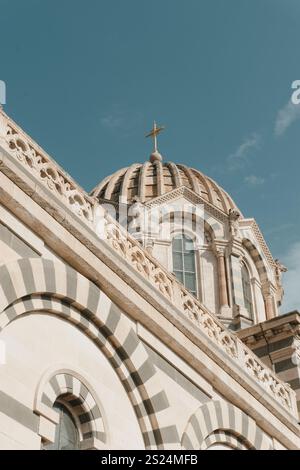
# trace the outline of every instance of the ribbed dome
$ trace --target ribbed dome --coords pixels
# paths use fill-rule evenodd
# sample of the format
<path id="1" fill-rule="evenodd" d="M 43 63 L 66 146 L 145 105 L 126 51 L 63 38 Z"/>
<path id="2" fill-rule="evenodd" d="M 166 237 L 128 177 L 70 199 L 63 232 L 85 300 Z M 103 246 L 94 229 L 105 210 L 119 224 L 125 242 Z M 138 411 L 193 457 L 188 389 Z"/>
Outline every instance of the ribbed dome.
<path id="1" fill-rule="evenodd" d="M 197 170 L 189 168 L 184 165 L 170 162 L 162 162 L 157 160 L 152 162 L 148 161 L 143 164 L 134 164 L 127 168 L 123 168 L 105 179 L 92 191 L 91 195 L 95 196 L 100 199 L 109 200 L 115 202 L 121 201 L 130 204 L 136 197 L 142 202 L 146 202 L 152 199 L 167 193 L 179 187 L 184 186 L 192 190 L 208 202 L 228 214 L 230 209 L 238 210 L 235 204 L 229 195 L 214 181 Z"/>

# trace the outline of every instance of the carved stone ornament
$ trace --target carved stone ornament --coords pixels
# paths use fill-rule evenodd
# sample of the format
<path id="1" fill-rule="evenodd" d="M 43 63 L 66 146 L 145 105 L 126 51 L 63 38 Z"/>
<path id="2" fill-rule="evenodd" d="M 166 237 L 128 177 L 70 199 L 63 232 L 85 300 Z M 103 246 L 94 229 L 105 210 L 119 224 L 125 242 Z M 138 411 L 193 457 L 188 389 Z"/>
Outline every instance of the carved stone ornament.
<path id="1" fill-rule="evenodd" d="M 239 220 L 241 215 L 240 214 L 237 210 L 233 209 L 230 209 L 229 214 L 229 218 L 230 232 L 233 237 L 238 238 L 240 237 L 239 228 Z"/>
<path id="2" fill-rule="evenodd" d="M 274 373 L 257 358 L 253 352 L 234 335 L 209 311 L 170 273 L 146 250 L 105 211 L 103 227 L 105 241 L 112 247 L 116 254 L 128 262 L 143 277 L 167 299 L 175 308 L 179 310 L 230 358 L 237 363 L 240 368 L 247 371 L 275 400 L 283 405 L 289 412 L 293 412 L 294 393 L 287 384 L 283 383 Z M 0 145 L 42 184 L 46 186 L 63 205 L 82 219 L 83 223 L 94 226 L 98 202 L 89 196 L 31 139 L 10 119 L 0 110 Z M 240 214 L 235 210 L 231 210 L 229 216 L 231 231 L 232 235 L 236 237 L 239 232 L 239 220 Z M 277 273 L 279 278 L 285 268 L 278 262 Z"/>

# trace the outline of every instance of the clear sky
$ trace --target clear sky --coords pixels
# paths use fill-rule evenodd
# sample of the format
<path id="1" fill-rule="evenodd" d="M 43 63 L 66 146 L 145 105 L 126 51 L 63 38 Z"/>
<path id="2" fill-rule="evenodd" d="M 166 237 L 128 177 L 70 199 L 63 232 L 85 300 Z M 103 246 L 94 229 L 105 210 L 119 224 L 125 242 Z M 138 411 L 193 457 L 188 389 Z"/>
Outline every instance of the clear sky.
<path id="1" fill-rule="evenodd" d="M 7 84 L 7 103 L 4 109 L 88 191 L 107 175 L 124 166 L 145 161 L 151 150 L 151 143 L 144 138 L 154 119 L 167 127 L 160 139 L 160 150 L 165 159 L 195 167 L 213 178 L 230 193 L 245 216 L 256 218 L 274 255 L 286 263 L 290 270 L 286 277 L 287 300 L 285 309 L 300 308 L 300 223 L 299 214 L 300 192 L 299 178 L 300 162 L 300 105 L 296 108 L 290 105 L 291 83 L 300 78 L 300 0 L 14 0 L 0 0 L 0 78 Z"/>

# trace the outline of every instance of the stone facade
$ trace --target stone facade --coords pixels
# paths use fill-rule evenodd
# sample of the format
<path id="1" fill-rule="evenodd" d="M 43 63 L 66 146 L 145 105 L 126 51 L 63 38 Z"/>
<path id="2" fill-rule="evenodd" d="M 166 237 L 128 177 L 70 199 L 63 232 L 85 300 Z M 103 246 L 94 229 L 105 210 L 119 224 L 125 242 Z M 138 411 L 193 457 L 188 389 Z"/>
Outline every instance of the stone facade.
<path id="1" fill-rule="evenodd" d="M 86 193 L 21 129 L 1 110 L 0 117 L 0 438 L 0 449 L 39 449 L 54 442 L 60 419 L 54 403 L 62 403 L 71 415 L 78 434 L 78 449 L 205 449 L 220 445 L 231 448 L 252 449 L 299 449 L 300 445 L 296 395 L 298 385 L 265 360 L 264 354 L 257 353 L 246 333 L 262 324 L 279 321 L 278 310 L 282 294 L 278 269 L 255 221 L 243 217 L 229 196 L 214 182 L 182 166 L 151 163 L 137 166 L 105 180 L 90 196 Z M 177 210 L 183 210 L 186 204 L 203 207 L 203 243 L 198 243 L 198 231 L 194 228 L 195 216 L 189 229 L 189 238 L 193 243 L 196 296 L 174 275 L 173 237 L 181 233 L 174 212 L 170 231 L 159 237 L 164 221 L 160 218 L 150 238 L 138 221 L 137 213 L 175 203 Z M 117 191 L 126 193 L 125 210 L 131 209 L 131 218 L 137 237 L 123 226 L 119 207 L 115 219 L 105 208 L 105 204 L 116 204 Z M 245 281 L 242 275 L 246 268 L 250 277 Z"/>
<path id="2" fill-rule="evenodd" d="M 300 316 L 299 312 L 295 311 L 261 323 L 252 327 L 241 330 L 238 335 L 264 363 L 268 365 L 281 379 L 287 383 L 296 391 L 298 414 L 300 413 Z"/>

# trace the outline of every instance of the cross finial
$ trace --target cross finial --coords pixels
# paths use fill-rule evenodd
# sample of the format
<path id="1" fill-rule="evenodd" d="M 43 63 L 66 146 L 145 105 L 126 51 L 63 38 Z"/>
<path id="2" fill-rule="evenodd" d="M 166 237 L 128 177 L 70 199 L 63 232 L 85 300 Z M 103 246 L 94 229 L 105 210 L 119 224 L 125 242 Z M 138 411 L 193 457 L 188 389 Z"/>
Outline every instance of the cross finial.
<path id="1" fill-rule="evenodd" d="M 159 127 L 157 125 L 155 121 L 154 121 L 153 125 L 153 129 L 145 136 L 148 137 L 153 137 L 154 143 L 154 152 L 156 152 L 158 151 L 157 142 L 157 136 L 164 128 L 163 126 Z"/>

